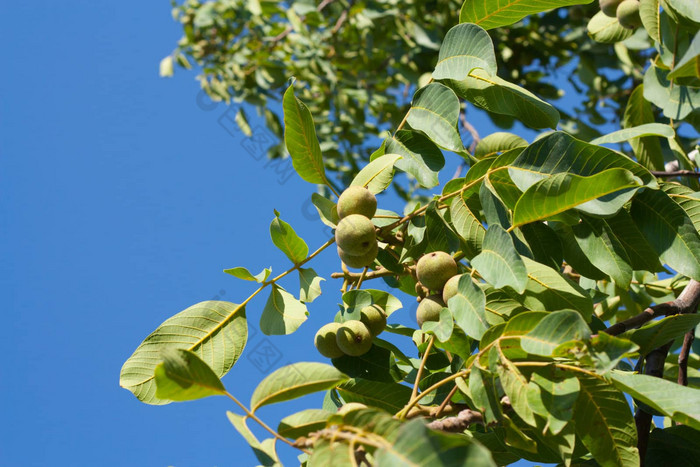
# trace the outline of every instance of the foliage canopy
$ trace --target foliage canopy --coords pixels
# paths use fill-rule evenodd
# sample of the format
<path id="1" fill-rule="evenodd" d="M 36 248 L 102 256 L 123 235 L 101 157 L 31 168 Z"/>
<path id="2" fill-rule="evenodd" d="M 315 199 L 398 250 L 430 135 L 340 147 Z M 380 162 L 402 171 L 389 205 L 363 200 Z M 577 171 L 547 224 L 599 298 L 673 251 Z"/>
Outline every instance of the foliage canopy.
<path id="1" fill-rule="evenodd" d="M 346 264 L 369 265 L 356 273 L 343 268 L 330 276 L 341 281 L 341 308 L 331 329 L 344 337 L 323 351 L 336 356 L 327 363 L 300 362 L 278 369 L 260 382 L 248 405 L 237 400 L 220 380 L 237 362 L 247 342 L 247 305 L 267 291 L 259 328 L 267 335 L 287 335 L 303 326 L 324 280 L 307 264 L 337 241 L 334 236 L 314 251 L 276 211 L 270 226 L 271 239 L 293 265 L 275 277 L 269 268 L 255 275 L 240 265 L 224 272 L 260 286 L 240 304 L 218 301 L 200 302 L 168 319 L 143 341 L 122 368 L 120 383 L 144 403 L 159 404 L 225 394 L 246 414 L 229 413 L 229 420 L 252 447 L 261 465 L 278 465 L 278 441 L 298 448 L 304 465 L 484 465 L 502 465 L 525 459 L 536 462 L 613 466 L 656 465 L 670 458 L 697 458 L 700 441 L 700 360 L 693 339 L 700 316 L 700 194 L 695 160 L 700 98 L 700 15 L 690 0 L 640 0 L 637 18 L 607 16 L 598 5 L 571 0 L 384 1 L 380 2 L 223 0 L 202 3 L 190 0 L 172 10 L 185 32 L 175 51 L 161 63 L 161 74 L 172 75 L 174 62 L 188 69 L 192 61 L 201 67 L 200 84 L 212 98 L 247 102 L 236 118 L 243 132 L 250 131 L 245 110 L 255 106 L 279 140 L 269 157 L 291 157 L 296 174 L 319 189 L 311 198 L 319 213 L 319 227 L 342 225 Z M 401 213 L 379 208 L 370 220 L 361 214 L 337 215 L 336 198 L 350 185 L 365 200 L 392 187 L 407 203 Z M 325 390 L 324 405 L 283 417 L 275 431 L 257 417 L 258 408 Z M 392 323 L 392 315 L 415 296 L 421 303 L 418 329 Z M 460 170 L 436 192 L 447 157 L 459 158 Z M 481 137 L 474 119 L 487 118 L 505 130 Z M 273 436 L 260 442 L 246 425 L 251 418 Z M 562 98 L 562 80 L 582 101 L 574 106 Z M 652 414 L 676 423 L 652 427 Z M 391 341 L 412 344 L 416 359 Z M 299 275 L 298 293 L 291 289 L 290 275 Z M 528 142 L 525 126 L 539 132 Z M 383 280 L 386 291 L 366 286 Z"/>

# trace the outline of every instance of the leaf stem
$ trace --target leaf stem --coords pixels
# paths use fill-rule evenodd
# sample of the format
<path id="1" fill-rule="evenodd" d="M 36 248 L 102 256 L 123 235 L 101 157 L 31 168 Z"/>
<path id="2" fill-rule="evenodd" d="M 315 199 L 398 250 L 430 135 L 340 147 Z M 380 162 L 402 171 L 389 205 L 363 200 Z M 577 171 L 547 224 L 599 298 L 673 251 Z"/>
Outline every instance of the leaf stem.
<path id="1" fill-rule="evenodd" d="M 306 453 L 310 455 L 310 452 L 306 450 L 295 445 L 287 439 L 278 434 L 275 430 L 272 429 L 237 399 L 237 398 L 227 391 L 224 394 L 228 397 L 233 401 L 245 412 L 247 416 L 255 421 L 263 427 L 267 431 L 272 434 L 275 438 L 282 441 L 291 446 L 301 450 Z"/>
<path id="2" fill-rule="evenodd" d="M 431 336 L 418 369 L 415 381 L 412 392 L 411 399 L 415 399 L 418 392 L 418 388 L 419 384 L 427 359 L 428 355 L 429 355 L 435 340 L 435 336 L 431 334 Z"/>

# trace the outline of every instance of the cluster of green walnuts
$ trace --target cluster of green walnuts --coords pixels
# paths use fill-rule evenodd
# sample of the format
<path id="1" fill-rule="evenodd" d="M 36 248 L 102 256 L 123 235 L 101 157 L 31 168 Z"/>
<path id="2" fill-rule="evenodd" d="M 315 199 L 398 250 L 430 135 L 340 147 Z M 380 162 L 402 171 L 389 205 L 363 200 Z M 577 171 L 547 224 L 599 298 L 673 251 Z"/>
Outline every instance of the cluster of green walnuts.
<path id="1" fill-rule="evenodd" d="M 617 17 L 619 23 L 622 26 L 629 29 L 634 29 L 642 25 L 639 11 L 640 7 L 640 0 L 599 0 L 599 5 L 603 13 L 610 17 Z"/>
<path id="2" fill-rule="evenodd" d="M 377 206 L 377 199 L 367 188 L 359 186 L 351 186 L 340 195 L 337 205 L 337 212 L 340 220 L 336 228 L 335 237 L 339 257 L 348 267 L 359 268 L 371 265 L 376 257 L 378 252 L 375 227 L 371 220 L 376 212 Z"/>
<path id="3" fill-rule="evenodd" d="M 315 345 L 321 355 L 330 358 L 338 358 L 344 355 L 359 356 L 368 352 L 372 345 L 373 338 L 382 332 L 386 326 L 387 320 L 385 312 L 380 306 L 374 304 L 361 309 L 359 320 L 348 320 L 343 323 L 331 322 L 321 327 L 315 337 Z"/>

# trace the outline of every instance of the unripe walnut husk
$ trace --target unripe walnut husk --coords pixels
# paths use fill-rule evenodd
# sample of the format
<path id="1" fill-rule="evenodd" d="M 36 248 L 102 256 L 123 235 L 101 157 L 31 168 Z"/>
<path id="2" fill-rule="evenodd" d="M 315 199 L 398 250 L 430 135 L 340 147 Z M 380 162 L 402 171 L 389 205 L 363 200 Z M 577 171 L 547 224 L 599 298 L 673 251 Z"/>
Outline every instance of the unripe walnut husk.
<path id="1" fill-rule="evenodd" d="M 368 328 L 373 336 L 379 335 L 385 328 L 387 323 L 387 319 L 383 309 L 378 305 L 374 304 L 364 308 L 360 312 L 361 316 L 360 321 L 364 323 Z"/>
<path id="2" fill-rule="evenodd" d="M 421 300 L 417 308 L 416 317 L 419 327 L 422 327 L 423 322 L 432 321 L 439 321 L 440 312 L 445 305 L 440 295 L 435 294 Z"/>
<path id="3" fill-rule="evenodd" d="M 449 299 L 456 295 L 458 292 L 458 283 L 463 274 L 461 275 L 457 275 L 450 278 L 445 284 L 442 291 L 442 296 L 444 303 L 448 303 Z"/>
<path id="4" fill-rule="evenodd" d="M 416 268 L 416 274 L 419 281 L 427 288 L 434 291 L 441 291 L 447 281 L 458 273 L 458 268 L 456 263 L 452 256 L 447 253 L 440 251 L 424 254 L 417 263 Z"/>
<path id="5" fill-rule="evenodd" d="M 374 261 L 377 255 L 378 251 L 378 246 L 376 242 L 375 242 L 368 252 L 362 255 L 356 256 L 346 254 L 339 246 L 337 249 L 338 254 L 340 258 L 348 267 L 355 268 L 363 268 L 371 265 Z"/>
<path id="6" fill-rule="evenodd" d="M 344 218 L 352 214 L 358 214 L 371 219 L 376 212 L 377 204 L 376 198 L 367 188 L 360 186 L 351 186 L 344 191 L 338 199 L 337 208 L 338 215 L 340 219 Z"/>
<path id="7" fill-rule="evenodd" d="M 340 220 L 337 226 L 335 236 L 337 246 L 349 255 L 356 256 L 361 256 L 369 252 L 372 248 L 376 247 L 376 237 L 374 224 L 367 217 L 357 214 L 352 214 Z"/>
<path id="8" fill-rule="evenodd" d="M 340 323 L 332 322 L 321 327 L 315 336 L 315 345 L 320 354 L 328 358 L 337 358 L 345 355 L 339 347 L 337 343 L 337 336 L 338 329 L 343 325 Z"/>
<path id="9" fill-rule="evenodd" d="M 599 0 L 599 5 L 601 10 L 606 16 L 611 17 L 616 17 L 616 11 L 618 6 L 622 0 Z"/>
<path id="10" fill-rule="evenodd" d="M 640 4 L 638 0 L 623 0 L 617 8 L 616 13 L 620 25 L 628 29 L 634 29 L 642 25 L 639 13 Z"/>
<path id="11" fill-rule="evenodd" d="M 346 355 L 353 356 L 359 356 L 368 352 L 372 345 L 372 337 L 371 333 L 365 324 L 358 320 L 351 320 L 341 324 L 337 332 L 336 339 L 338 346 Z"/>

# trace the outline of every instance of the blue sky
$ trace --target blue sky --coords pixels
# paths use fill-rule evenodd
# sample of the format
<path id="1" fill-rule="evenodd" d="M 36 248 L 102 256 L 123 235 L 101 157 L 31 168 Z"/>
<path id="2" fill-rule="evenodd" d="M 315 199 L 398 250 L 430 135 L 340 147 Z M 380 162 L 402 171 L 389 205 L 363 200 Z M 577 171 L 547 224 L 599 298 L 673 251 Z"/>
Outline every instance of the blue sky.
<path id="1" fill-rule="evenodd" d="M 254 455 L 226 419 L 225 411 L 236 409 L 226 398 L 215 398 L 160 407 L 144 405 L 118 385 L 120 367 L 140 342 L 165 319 L 199 301 L 216 298 L 240 303 L 255 287 L 221 273 L 225 267 L 247 266 L 255 273 L 270 265 L 277 274 L 289 266 L 288 260 L 271 243 L 268 229 L 275 208 L 314 249 L 326 240 L 327 232 L 306 203 L 315 188 L 297 177 L 275 172 L 228 119 L 227 107 L 201 98 L 193 72 L 180 72 L 172 79 L 158 78 L 158 63 L 173 47 L 181 32 L 171 18 L 168 2 L 114 2 L 76 1 L 69 6 L 59 2 L 14 2 L 3 7 L 6 22 L 1 33 L 6 44 L 0 101 L 0 246 L 0 287 L 10 306 L 4 310 L 6 335 L 0 344 L 5 359 L 0 385 L 3 419 L 0 436 L 0 462 L 4 465 L 255 465 Z M 312 346 L 313 333 L 336 314 L 339 282 L 323 282 L 325 295 L 309 306 L 311 317 L 295 335 L 267 339 L 255 330 L 267 296 L 258 297 L 247 307 L 252 336 L 245 354 L 223 383 L 244 403 L 267 372 L 293 360 L 323 360 Z M 261 415 L 274 427 L 281 417 L 320 402 L 320 396 L 262 409 Z M 268 368 L 259 369 L 249 357 L 257 345 L 271 345 L 283 356 Z M 331 248 L 310 265 L 326 277 L 340 265 Z M 406 297 L 404 310 L 395 313 L 393 321 L 409 324 L 414 302 Z M 380 208 L 402 210 L 400 203 L 389 195 L 380 197 Z M 456 156 L 450 154 L 442 182 L 455 170 Z M 294 461 L 296 454 L 285 448 L 282 459 Z M 296 278 L 283 283 L 296 294 Z M 493 129 L 481 127 L 484 135 Z"/>

